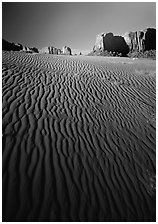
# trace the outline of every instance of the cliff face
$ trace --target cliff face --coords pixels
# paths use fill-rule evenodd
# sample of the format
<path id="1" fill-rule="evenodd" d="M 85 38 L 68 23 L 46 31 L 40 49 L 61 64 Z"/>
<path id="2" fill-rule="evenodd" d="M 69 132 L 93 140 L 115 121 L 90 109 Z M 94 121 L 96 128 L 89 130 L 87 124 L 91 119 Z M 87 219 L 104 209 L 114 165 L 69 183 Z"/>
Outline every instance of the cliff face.
<path id="1" fill-rule="evenodd" d="M 145 50 L 152 50 L 150 49 L 155 50 L 156 50 L 156 29 L 152 28 L 148 28 L 145 34 Z"/>
<path id="2" fill-rule="evenodd" d="M 93 51 L 97 51 L 98 50 L 103 51 L 104 49 L 104 36 L 107 34 L 103 33 L 100 33 L 102 34 L 97 34 L 96 37 L 96 42 L 93 48 Z"/>
<path id="3" fill-rule="evenodd" d="M 115 36 L 111 33 L 105 35 L 103 41 L 104 39 L 103 45 L 105 50 L 115 52 L 122 53 L 123 56 L 125 56 L 129 51 L 128 47 L 123 37 L 119 36 Z"/>
<path id="4" fill-rule="evenodd" d="M 155 50 L 156 48 L 156 29 L 152 28 L 147 28 L 149 29 L 141 30 L 143 31 L 129 32 L 125 33 L 123 36 L 126 42 L 129 47 L 129 51 L 139 51 L 151 50 Z"/>
<path id="5" fill-rule="evenodd" d="M 126 43 L 124 38 L 121 36 L 114 36 L 113 33 L 101 33 L 96 36 L 96 43 L 93 49 L 93 51 L 98 51 L 98 50 L 103 52 L 103 51 L 107 50 L 108 51 L 120 53 L 124 56 L 129 52 L 129 49 L 127 43 Z"/>
<path id="6" fill-rule="evenodd" d="M 141 31 L 131 32 L 127 32 L 122 36 L 114 36 L 113 33 L 102 33 L 97 35 L 96 38 L 96 42 L 93 49 L 94 53 L 96 51 L 103 51 L 107 50 L 108 51 L 122 53 L 122 55 L 125 55 L 130 52 L 135 51 L 143 51 L 147 50 L 156 49 L 156 29 L 152 28 L 148 28 L 146 29 Z"/>

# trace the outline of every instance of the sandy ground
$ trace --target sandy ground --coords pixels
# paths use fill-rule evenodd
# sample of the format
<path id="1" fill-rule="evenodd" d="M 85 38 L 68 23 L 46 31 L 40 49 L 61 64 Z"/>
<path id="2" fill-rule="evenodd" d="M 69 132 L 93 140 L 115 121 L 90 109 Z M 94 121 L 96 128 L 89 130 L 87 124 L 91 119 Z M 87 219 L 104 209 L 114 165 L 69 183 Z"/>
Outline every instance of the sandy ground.
<path id="1" fill-rule="evenodd" d="M 59 56 L 13 52 L 3 52 L 3 70 L 2 74 L 3 96 L 3 221 L 155 221 L 155 198 L 156 134 L 156 75 L 156 65 L 154 60 L 134 60 L 126 58 L 115 58 L 76 56 Z"/>

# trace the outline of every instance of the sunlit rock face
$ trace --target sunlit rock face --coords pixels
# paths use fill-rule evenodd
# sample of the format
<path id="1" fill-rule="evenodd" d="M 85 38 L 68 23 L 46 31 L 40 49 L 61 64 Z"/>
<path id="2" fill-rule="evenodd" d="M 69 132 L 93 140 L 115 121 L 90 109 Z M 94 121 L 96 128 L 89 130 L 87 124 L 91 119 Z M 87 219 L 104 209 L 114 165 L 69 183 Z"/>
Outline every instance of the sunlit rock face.
<path id="1" fill-rule="evenodd" d="M 146 29 L 141 31 L 131 32 L 126 32 L 124 35 L 120 36 L 116 36 L 112 34 L 114 33 L 105 33 L 97 34 L 96 38 L 96 42 L 93 48 L 93 52 L 97 51 L 101 51 L 102 52 L 108 50 L 106 51 L 113 52 L 122 53 L 123 56 L 133 51 L 143 51 L 147 50 L 156 49 L 156 29 L 152 28 L 148 28 Z"/>
<path id="2" fill-rule="evenodd" d="M 102 34 L 97 34 L 96 37 L 96 42 L 93 48 L 93 51 L 97 51 L 98 50 L 103 51 L 104 49 L 104 39 L 105 33 L 100 33 Z"/>
<path id="3" fill-rule="evenodd" d="M 70 47 L 64 46 L 63 49 L 63 54 L 70 55 L 72 54 L 71 49 Z"/>
<path id="4" fill-rule="evenodd" d="M 48 53 L 49 55 L 50 52 L 49 47 L 45 47 L 41 49 L 40 48 L 39 53 Z"/>
<path id="5" fill-rule="evenodd" d="M 129 48 L 129 51 L 137 50 L 138 45 L 137 42 L 138 42 L 137 39 L 137 32 L 126 32 L 123 36 L 125 40 L 125 41 L 127 44 Z"/>

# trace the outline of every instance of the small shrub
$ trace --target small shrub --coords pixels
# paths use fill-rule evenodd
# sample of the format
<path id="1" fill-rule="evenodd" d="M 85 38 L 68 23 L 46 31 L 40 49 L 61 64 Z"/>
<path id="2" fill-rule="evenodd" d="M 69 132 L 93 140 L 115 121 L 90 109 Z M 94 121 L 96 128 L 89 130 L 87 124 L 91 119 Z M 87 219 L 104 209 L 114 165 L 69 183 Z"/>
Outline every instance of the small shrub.
<path id="1" fill-rule="evenodd" d="M 127 56 L 131 58 L 148 58 L 156 60 L 156 50 L 147 50 L 149 51 L 141 52 L 136 51 L 132 52 L 129 52 Z"/>

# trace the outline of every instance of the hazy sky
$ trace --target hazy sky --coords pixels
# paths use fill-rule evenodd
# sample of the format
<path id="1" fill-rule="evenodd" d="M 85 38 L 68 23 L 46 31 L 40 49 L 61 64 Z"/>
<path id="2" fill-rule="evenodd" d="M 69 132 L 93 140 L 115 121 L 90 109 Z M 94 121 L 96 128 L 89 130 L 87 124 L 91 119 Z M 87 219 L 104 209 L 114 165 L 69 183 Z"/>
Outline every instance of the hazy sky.
<path id="1" fill-rule="evenodd" d="M 2 2 L 2 34 L 3 38 L 11 42 L 20 43 L 24 45 L 32 47 L 32 46 L 40 48 L 47 46 L 53 46 L 61 48 L 65 45 L 77 49 L 92 49 L 95 43 L 96 34 L 103 32 L 112 32 L 115 34 L 122 34 L 128 31 L 134 31 L 150 27 L 156 27 L 156 3 L 140 2 L 141 3 L 135 2 L 131 3 L 127 2 L 103 2 L 99 3 L 93 2 L 52 2 L 44 3 L 40 2 L 16 3 Z"/>

